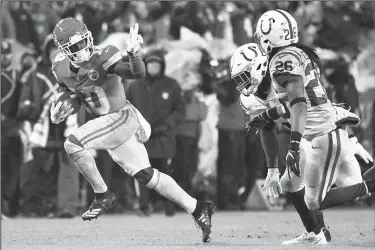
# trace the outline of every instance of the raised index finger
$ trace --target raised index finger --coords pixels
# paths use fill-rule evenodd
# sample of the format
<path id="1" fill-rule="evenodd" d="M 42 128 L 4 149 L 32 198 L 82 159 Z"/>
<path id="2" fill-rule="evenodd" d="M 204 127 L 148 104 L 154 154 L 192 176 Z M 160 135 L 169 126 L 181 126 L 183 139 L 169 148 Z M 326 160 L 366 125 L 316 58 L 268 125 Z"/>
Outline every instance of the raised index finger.
<path id="1" fill-rule="evenodd" d="M 135 39 L 136 39 L 139 31 L 139 24 L 137 23 L 135 23 L 133 31 L 134 33 L 133 34 Z"/>

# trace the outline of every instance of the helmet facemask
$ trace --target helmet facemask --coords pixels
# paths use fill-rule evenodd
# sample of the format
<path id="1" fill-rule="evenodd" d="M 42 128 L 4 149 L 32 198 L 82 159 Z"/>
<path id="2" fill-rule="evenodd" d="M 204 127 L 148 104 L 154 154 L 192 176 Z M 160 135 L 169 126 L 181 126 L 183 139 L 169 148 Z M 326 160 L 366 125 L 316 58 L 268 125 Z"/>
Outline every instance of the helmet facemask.
<path id="1" fill-rule="evenodd" d="M 255 94 L 258 89 L 259 84 L 260 86 L 261 81 L 258 81 L 257 77 L 251 74 L 254 72 L 254 71 L 251 66 L 231 78 L 237 83 L 236 89 L 246 96 L 248 96 L 251 94 Z M 259 64 L 256 70 L 257 71 L 261 69 L 261 64 Z"/>
<path id="2" fill-rule="evenodd" d="M 89 31 L 84 34 L 77 33 L 73 36 L 69 38 L 69 42 L 62 45 L 61 45 L 57 43 L 60 51 L 66 55 L 73 63 L 79 63 L 84 62 L 89 60 L 92 55 L 94 50 L 93 39 L 90 31 Z"/>

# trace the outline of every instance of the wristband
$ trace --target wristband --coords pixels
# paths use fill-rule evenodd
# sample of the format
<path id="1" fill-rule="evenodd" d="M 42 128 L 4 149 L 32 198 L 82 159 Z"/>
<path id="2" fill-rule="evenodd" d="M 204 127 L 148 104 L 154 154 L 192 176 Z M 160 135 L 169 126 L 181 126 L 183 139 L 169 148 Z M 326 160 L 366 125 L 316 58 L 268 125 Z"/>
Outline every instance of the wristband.
<path id="1" fill-rule="evenodd" d="M 297 151 L 299 150 L 300 142 L 302 138 L 302 134 L 296 131 L 292 131 L 291 134 L 290 140 L 289 147 L 291 150 Z"/>
<path id="2" fill-rule="evenodd" d="M 279 173 L 279 169 L 277 168 L 271 167 L 273 168 L 268 168 L 268 173 L 267 171 L 268 174 Z"/>

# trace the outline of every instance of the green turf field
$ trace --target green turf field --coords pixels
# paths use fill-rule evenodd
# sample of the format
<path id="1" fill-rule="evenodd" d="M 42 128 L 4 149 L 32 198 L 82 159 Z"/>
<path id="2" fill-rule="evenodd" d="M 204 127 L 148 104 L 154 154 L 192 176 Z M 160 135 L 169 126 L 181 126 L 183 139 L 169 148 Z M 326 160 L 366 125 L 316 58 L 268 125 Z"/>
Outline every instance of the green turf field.
<path id="1" fill-rule="evenodd" d="M 31 249 L 40 250 L 67 249 L 78 250 L 85 249 L 89 250 L 100 249 L 148 249 L 152 250 L 161 249 L 265 249 L 306 249 L 306 247 L 282 247 L 281 242 L 299 234 L 302 228 L 301 223 L 298 219 L 298 215 L 292 211 L 272 212 L 245 212 L 218 212 L 214 214 L 212 239 L 211 243 L 200 243 L 200 232 L 195 226 L 191 217 L 183 212 L 169 219 L 162 214 L 156 214 L 149 218 L 143 218 L 132 214 L 116 215 L 105 215 L 96 220 L 89 222 L 83 222 L 80 218 L 70 219 L 27 219 L 23 218 L 9 219 L 3 219 L 1 236 L 2 250 L 24 250 Z M 375 209 L 341 209 L 326 211 L 325 216 L 326 222 L 329 227 L 334 241 L 324 249 L 375 249 Z"/>

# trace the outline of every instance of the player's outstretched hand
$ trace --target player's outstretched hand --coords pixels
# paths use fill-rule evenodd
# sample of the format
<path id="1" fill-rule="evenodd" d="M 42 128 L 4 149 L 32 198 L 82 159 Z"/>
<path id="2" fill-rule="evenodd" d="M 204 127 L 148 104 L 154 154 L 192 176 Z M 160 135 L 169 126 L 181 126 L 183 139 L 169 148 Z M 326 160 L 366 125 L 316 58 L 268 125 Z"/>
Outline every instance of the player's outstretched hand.
<path id="1" fill-rule="evenodd" d="M 71 104 L 67 102 L 63 102 L 59 101 L 55 106 L 55 103 L 52 103 L 50 110 L 51 118 L 52 123 L 57 124 L 61 123 L 64 119 L 74 112 L 74 109 Z"/>
<path id="2" fill-rule="evenodd" d="M 353 146 L 354 154 L 358 155 L 363 161 L 367 164 L 374 161 L 372 157 L 363 147 L 358 141 L 357 137 L 353 137 L 348 140 L 352 143 Z"/>
<path id="3" fill-rule="evenodd" d="M 267 195 L 272 197 L 275 198 L 279 197 L 279 194 L 282 194 L 282 189 L 280 183 L 280 174 L 278 168 L 268 168 L 268 172 L 267 175 L 263 189 L 264 190 L 266 191 Z"/>
<path id="4" fill-rule="evenodd" d="M 134 26 L 135 27 L 130 27 L 129 36 L 127 47 L 127 52 L 132 54 L 137 53 L 143 43 L 143 39 L 141 35 L 138 34 L 139 30 L 139 26 L 137 22 Z"/>

